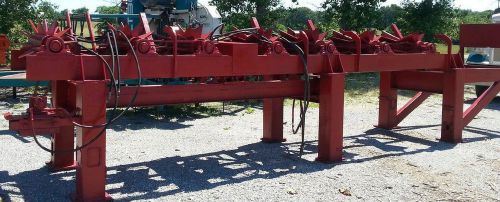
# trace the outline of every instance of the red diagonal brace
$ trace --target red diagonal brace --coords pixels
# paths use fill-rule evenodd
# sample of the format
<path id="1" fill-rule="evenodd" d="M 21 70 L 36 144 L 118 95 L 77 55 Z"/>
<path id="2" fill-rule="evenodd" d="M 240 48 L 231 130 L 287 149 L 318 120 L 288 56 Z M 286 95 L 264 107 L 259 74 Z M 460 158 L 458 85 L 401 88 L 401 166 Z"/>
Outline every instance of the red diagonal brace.
<path id="1" fill-rule="evenodd" d="M 397 113 L 395 122 L 395 126 L 399 125 L 405 118 L 419 106 L 427 99 L 432 95 L 432 93 L 424 92 L 418 92 L 417 94 L 400 109 L 399 109 Z"/>
<path id="2" fill-rule="evenodd" d="M 379 115 L 379 122 L 377 126 L 378 127 L 386 129 L 392 129 L 400 124 L 404 119 L 427 99 L 433 93 L 425 92 L 417 92 L 417 94 L 400 109 L 398 111 L 397 102 L 397 88 L 394 87 L 394 81 L 397 74 L 390 72 L 382 72 L 380 80 L 380 92 Z"/>
<path id="3" fill-rule="evenodd" d="M 500 91 L 500 82 L 495 82 L 494 85 L 493 85 L 489 88 L 464 112 L 463 119 L 463 127 L 466 127 L 480 112 L 483 109 L 493 100 Z"/>

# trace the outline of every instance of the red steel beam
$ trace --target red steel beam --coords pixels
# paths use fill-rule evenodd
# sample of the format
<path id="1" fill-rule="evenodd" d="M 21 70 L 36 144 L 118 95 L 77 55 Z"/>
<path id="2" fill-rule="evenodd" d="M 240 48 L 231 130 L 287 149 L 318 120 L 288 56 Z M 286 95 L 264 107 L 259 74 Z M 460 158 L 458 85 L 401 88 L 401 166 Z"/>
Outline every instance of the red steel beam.
<path id="1" fill-rule="evenodd" d="M 220 84 L 202 84 L 180 85 L 152 86 L 144 86 L 140 87 L 139 93 L 134 106 L 149 106 L 171 104 L 197 103 L 223 101 L 272 98 L 282 98 L 303 96 L 304 92 L 304 81 L 298 80 L 292 81 L 274 81 L 252 82 L 235 82 Z M 119 107 L 124 107 L 128 105 L 136 91 L 136 87 L 122 87 L 119 102 Z M 317 94 L 318 82 L 313 80 L 312 83 L 312 91 Z M 109 108 L 114 104 L 114 98 L 109 103 Z"/>
<path id="2" fill-rule="evenodd" d="M 284 98 L 276 98 L 272 99 L 263 99 L 263 137 L 261 140 L 266 143 L 279 143 L 287 141 L 284 137 L 283 130 L 284 102 Z M 269 82 L 276 78 L 268 76 L 263 78 Z M 254 19 L 254 26 L 258 27 L 259 26 L 257 21 Z"/>
<path id="3" fill-rule="evenodd" d="M 279 143 L 287 141 L 284 137 L 283 132 L 284 98 L 275 98 L 273 99 L 264 99 L 263 104 L 263 137 L 261 140 L 266 143 Z"/>
<path id="4" fill-rule="evenodd" d="M 457 71 L 462 71 L 464 75 L 464 82 L 467 83 L 488 82 L 493 82 L 500 81 L 500 68 L 495 68 L 491 66 L 483 65 L 467 65 L 466 68 L 460 69 Z"/>
<path id="5" fill-rule="evenodd" d="M 76 172 L 76 192 L 73 196 L 73 201 L 110 201 L 109 195 L 105 192 L 106 176 L 106 131 L 102 127 L 92 128 L 83 128 L 77 127 L 76 134 L 77 146 L 81 147 L 87 144 L 91 141 L 95 140 L 91 145 L 76 152 L 77 165 Z M 76 105 L 81 111 L 81 123 L 87 125 L 98 125 L 106 123 L 106 104 L 107 90 L 106 83 L 102 81 L 85 81 L 76 83 Z"/>
<path id="6" fill-rule="evenodd" d="M 493 48 L 500 48 L 500 38 L 492 36 L 500 36 L 500 30 L 498 24 L 462 24 L 460 27 L 460 52 L 463 57 L 465 54 L 465 48 L 469 47 L 474 48 L 486 48 L 484 47 Z"/>
<path id="7" fill-rule="evenodd" d="M 500 30 L 498 24 L 464 24 L 460 26 L 460 43 L 461 47 L 481 47 L 500 48 L 500 38 L 491 36 L 500 36 Z"/>
<path id="8" fill-rule="evenodd" d="M 408 90 L 420 91 L 436 93 L 443 93 L 443 79 L 444 75 L 442 72 L 428 71 L 402 71 L 400 72 L 393 72 L 393 83 L 392 87 L 394 88 Z"/>
<path id="9" fill-rule="evenodd" d="M 398 95 L 397 88 L 393 88 L 394 72 L 380 72 L 379 96 L 379 115 L 378 124 L 376 127 L 382 128 L 390 130 L 397 126 L 395 121 L 397 114 L 397 99 Z"/>
<path id="10" fill-rule="evenodd" d="M 52 84 L 53 105 L 56 107 L 64 108 L 67 110 L 72 110 L 76 109 L 75 103 L 76 103 L 75 87 L 67 81 L 54 81 L 50 84 Z M 74 126 L 70 125 L 70 126 L 61 127 L 58 132 L 51 135 L 51 149 L 57 151 L 71 151 L 74 147 Z M 65 170 L 70 170 L 76 168 L 76 163 L 73 152 L 55 152 L 51 154 L 51 160 L 47 164 L 50 169 L 55 172 Z"/>
<path id="11" fill-rule="evenodd" d="M 463 127 L 465 127 L 492 101 L 500 91 L 500 82 L 495 82 L 494 85 L 493 85 L 489 88 L 478 98 L 476 100 L 464 113 L 463 118 Z"/>
<path id="12" fill-rule="evenodd" d="M 400 124 L 404 119 L 427 99 L 432 93 L 424 92 L 417 92 L 417 94 L 400 109 L 398 110 L 397 98 L 398 96 L 397 90 L 398 88 L 394 86 L 394 81 L 408 79 L 404 75 L 419 72 L 381 72 L 380 77 L 379 118 L 379 122 L 377 126 L 378 127 L 386 129 L 392 129 Z M 419 83 L 414 85 L 419 85 Z M 412 86 L 415 88 L 417 86 Z"/>
<path id="13" fill-rule="evenodd" d="M 332 74 L 321 75 L 319 102 L 320 100 L 319 119 L 318 156 L 317 160 L 321 162 L 337 162 L 342 161 L 343 155 L 343 140 L 344 106 L 344 99 L 345 77 L 345 73 L 336 73 Z"/>
<path id="14" fill-rule="evenodd" d="M 448 68 L 447 61 L 449 57 L 445 54 L 387 54 L 385 55 L 363 55 L 360 59 L 360 63 L 359 72 L 371 72 L 394 71 L 398 71 L 413 70 L 424 69 L 443 70 Z M 350 61 L 344 59 L 348 55 L 340 55 L 345 65 L 345 61 Z M 349 67 L 347 72 L 357 72 L 355 71 L 349 71 Z"/>
<path id="15" fill-rule="evenodd" d="M 463 72 L 456 69 L 454 69 L 448 72 L 445 72 L 444 77 L 443 84 L 443 97 L 442 120 L 442 127 L 441 140 L 447 142 L 454 143 L 458 143 L 462 142 L 463 127 L 463 123 L 464 91 L 464 84 L 463 80 L 464 76 Z"/>
<path id="16" fill-rule="evenodd" d="M 235 56 L 212 56 L 190 55 L 179 55 L 175 57 L 176 65 L 176 71 L 174 71 L 174 56 L 143 55 L 139 57 L 143 78 L 171 78 L 194 77 L 233 76 L 278 75 L 303 74 L 303 62 L 296 56 L 279 55 L 267 56 L 259 56 L 251 51 L 242 54 L 240 50 Z M 366 72 L 397 71 L 421 69 L 429 69 L 442 70 L 446 68 L 447 55 L 439 54 L 389 54 L 385 55 L 361 55 L 359 71 L 356 70 L 356 57 L 352 55 L 342 55 L 338 57 L 322 55 L 309 55 L 308 60 L 308 68 L 310 73 L 316 74 L 331 73 L 332 69 L 341 70 L 346 73 L 353 72 Z M 34 81 L 57 80 L 104 80 L 102 61 L 95 56 L 80 56 L 56 54 L 44 54 L 33 56 L 27 56 L 27 79 Z M 137 79 L 138 75 L 135 60 L 129 56 L 120 56 L 122 79 Z M 256 44 L 245 44 L 246 49 L 251 48 Z M 111 65 L 111 59 L 108 55 L 104 57 Z M 328 63 L 335 67 L 330 68 Z M 55 67 L 64 67 L 56 70 Z"/>

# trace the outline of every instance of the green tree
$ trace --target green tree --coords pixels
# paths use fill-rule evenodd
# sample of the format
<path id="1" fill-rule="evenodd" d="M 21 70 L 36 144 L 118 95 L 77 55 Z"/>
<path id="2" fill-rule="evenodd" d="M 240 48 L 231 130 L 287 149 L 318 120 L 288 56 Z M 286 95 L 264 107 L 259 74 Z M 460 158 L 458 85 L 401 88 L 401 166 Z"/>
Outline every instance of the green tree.
<path id="1" fill-rule="evenodd" d="M 425 39 L 428 41 L 435 41 L 434 35 L 438 34 L 445 33 L 449 32 L 449 30 L 454 29 L 453 22 L 455 15 L 453 8 L 453 0 L 424 0 L 420 1 L 412 0 L 404 0 L 402 4 L 404 11 L 402 17 L 404 20 L 402 25 L 403 31 L 407 31 L 423 33 L 425 34 Z"/>
<path id="2" fill-rule="evenodd" d="M 96 12 L 100 14 L 120 14 L 121 12 L 121 10 L 119 6 L 99 6 L 98 8 L 97 6 Z M 102 18 L 103 23 L 98 23 L 95 25 L 99 33 L 103 33 L 108 29 L 106 21 L 107 22 L 114 24 L 117 24 L 119 19 L 105 18 L 103 20 Z"/>
<path id="3" fill-rule="evenodd" d="M 371 28 L 375 27 L 377 18 L 378 12 L 376 12 L 379 7 L 381 2 L 385 2 L 387 0 L 326 0 L 323 4 L 323 8 L 327 10 L 325 17 L 326 17 L 326 21 L 334 19 L 338 20 L 340 27 L 345 30 L 352 30 L 359 31 L 364 28 Z"/>
<path id="4" fill-rule="evenodd" d="M 36 7 L 35 7 L 37 0 L 0 0 L 0 32 L 8 35 L 13 44 L 20 43 L 25 41 L 24 37 L 22 33 L 23 30 L 28 30 L 28 26 L 26 22 L 29 19 L 34 19 L 36 11 Z"/>
<path id="5" fill-rule="evenodd" d="M 121 13 L 121 11 L 120 7 L 116 6 L 99 6 L 98 8 L 97 6 L 96 12 L 100 14 L 117 14 Z"/>
<path id="6" fill-rule="evenodd" d="M 455 9 L 454 11 L 455 17 L 453 20 L 452 25 L 449 30 L 445 33 L 450 36 L 454 39 L 459 39 L 459 28 L 461 24 L 485 24 L 492 23 L 492 19 L 491 18 L 494 12 L 490 10 L 486 11 L 478 12 L 469 10 Z"/>
<path id="7" fill-rule="evenodd" d="M 59 12 L 56 10 L 60 7 L 59 6 L 47 1 L 43 0 L 37 5 L 36 11 L 37 17 L 37 18 L 41 20 L 45 20 L 52 21 L 60 19 L 63 15 Z"/>
<path id="8" fill-rule="evenodd" d="M 84 14 L 89 12 L 89 9 L 85 7 L 81 7 L 81 8 L 74 9 L 72 10 L 72 14 Z"/>
<path id="9" fill-rule="evenodd" d="M 248 27 L 249 23 L 250 17 L 257 17 L 262 26 L 273 27 L 277 27 L 277 19 L 283 16 L 283 13 L 277 12 L 272 12 L 278 8 L 282 8 L 281 0 L 211 0 L 209 4 L 216 6 L 218 10 L 224 18 L 223 20 L 227 25 L 231 26 L 244 27 Z M 295 2 L 297 0 L 292 0 Z"/>
<path id="10" fill-rule="evenodd" d="M 306 7 L 301 7 L 297 8 L 291 8 L 287 10 L 285 8 L 286 14 L 286 18 L 281 22 L 286 26 L 297 30 L 306 28 L 306 22 L 309 20 L 313 20 L 316 24 L 320 22 L 319 18 L 318 13 Z"/>
<path id="11" fill-rule="evenodd" d="M 376 28 L 380 30 L 384 30 L 388 28 L 392 24 L 398 24 L 402 21 L 401 17 L 404 11 L 401 7 L 395 4 L 391 4 L 393 5 L 381 7 L 377 12 L 378 14 L 378 18 L 376 19 L 376 23 L 374 28 Z"/>

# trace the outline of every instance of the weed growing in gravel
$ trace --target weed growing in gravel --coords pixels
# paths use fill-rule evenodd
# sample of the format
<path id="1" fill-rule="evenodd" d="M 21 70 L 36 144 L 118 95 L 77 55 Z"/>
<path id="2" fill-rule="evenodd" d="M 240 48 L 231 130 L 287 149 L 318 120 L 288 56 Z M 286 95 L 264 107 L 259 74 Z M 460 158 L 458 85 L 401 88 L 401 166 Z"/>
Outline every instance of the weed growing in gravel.
<path id="1" fill-rule="evenodd" d="M 246 114 L 253 114 L 255 111 L 255 109 L 250 107 L 247 107 L 245 111 Z"/>
<path id="2" fill-rule="evenodd" d="M 23 104 L 21 103 L 17 103 L 15 104 L 14 104 L 12 108 L 17 110 L 20 109 L 26 108 L 27 107 Z"/>

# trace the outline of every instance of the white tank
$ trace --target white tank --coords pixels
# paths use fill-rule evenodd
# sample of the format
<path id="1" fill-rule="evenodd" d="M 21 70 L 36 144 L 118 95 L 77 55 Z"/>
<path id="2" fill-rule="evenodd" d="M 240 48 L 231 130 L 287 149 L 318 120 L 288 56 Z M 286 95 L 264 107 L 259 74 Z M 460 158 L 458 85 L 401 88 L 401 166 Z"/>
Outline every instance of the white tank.
<path id="1" fill-rule="evenodd" d="M 492 23 L 496 23 L 496 24 L 500 23 L 500 13 L 496 13 L 498 14 L 494 14 L 492 17 Z"/>
<path id="2" fill-rule="evenodd" d="M 222 23 L 222 18 L 217 9 L 215 6 L 210 6 L 206 5 L 198 4 L 198 7 L 194 10 L 190 12 L 186 13 L 181 13 L 177 15 L 178 19 L 182 19 L 185 22 L 193 21 L 194 20 L 201 25 L 203 25 L 203 33 L 206 34 L 210 33 L 213 30 Z"/>
<path id="3" fill-rule="evenodd" d="M 222 18 L 216 7 L 203 4 L 203 3 L 198 2 L 197 6 L 192 10 L 174 10 L 170 15 L 170 17 L 178 22 L 182 22 L 186 24 L 197 24 L 203 26 L 203 34 L 207 34 L 209 33 L 222 23 Z M 149 8 L 145 10 L 146 14 L 156 15 L 160 15 L 165 11 L 161 8 Z M 150 25 L 152 32 L 157 33 L 158 21 L 154 20 L 150 20 Z M 154 2 L 154 0 L 151 1 Z"/>

